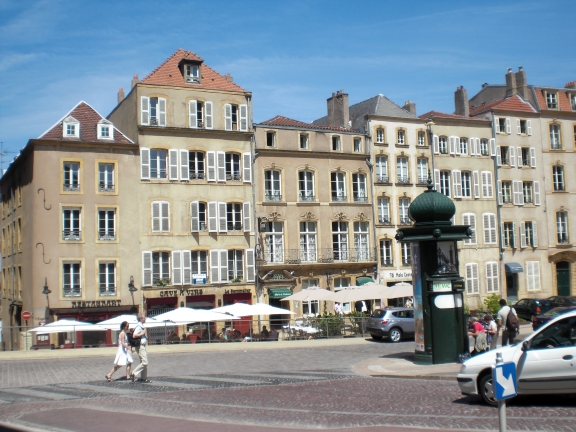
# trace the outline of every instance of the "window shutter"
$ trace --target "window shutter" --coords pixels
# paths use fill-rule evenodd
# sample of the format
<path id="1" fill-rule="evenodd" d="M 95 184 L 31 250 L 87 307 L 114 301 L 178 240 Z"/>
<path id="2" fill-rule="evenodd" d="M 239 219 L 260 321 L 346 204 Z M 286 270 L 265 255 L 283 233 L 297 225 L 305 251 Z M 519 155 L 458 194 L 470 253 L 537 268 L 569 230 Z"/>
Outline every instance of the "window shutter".
<path id="1" fill-rule="evenodd" d="M 245 255 L 246 277 L 246 281 L 249 282 L 254 282 L 255 280 L 255 256 L 254 249 L 246 249 Z"/>
<path id="2" fill-rule="evenodd" d="M 541 289 L 540 284 L 540 277 L 539 262 L 534 260 L 533 265 L 533 270 L 534 288 L 535 290 L 539 290 Z"/>
<path id="3" fill-rule="evenodd" d="M 180 150 L 180 180 L 189 180 L 189 154 L 188 150 Z"/>
<path id="4" fill-rule="evenodd" d="M 473 188 L 474 198 L 480 198 L 480 194 L 479 177 L 479 172 L 477 171 L 473 171 Z"/>
<path id="5" fill-rule="evenodd" d="M 240 131 L 247 131 L 248 129 L 248 111 L 246 103 L 239 106 L 240 112 Z"/>
<path id="6" fill-rule="evenodd" d="M 225 130 L 232 130 L 232 122 L 231 105 L 229 104 L 225 104 L 224 107 L 225 128 Z"/>
<path id="7" fill-rule="evenodd" d="M 503 205 L 503 201 L 502 186 L 502 181 L 498 179 L 497 184 L 498 204 L 501 205 Z"/>
<path id="8" fill-rule="evenodd" d="M 496 156 L 497 152 L 495 141 L 495 139 L 493 138 L 489 140 L 490 154 L 492 156 Z"/>
<path id="9" fill-rule="evenodd" d="M 522 149 L 521 147 L 517 147 L 516 156 L 517 162 L 517 166 L 520 170 L 523 166 Z"/>
<path id="10" fill-rule="evenodd" d="M 435 190 L 438 192 L 440 191 L 440 170 L 436 170 L 435 168 L 434 173 Z"/>
<path id="11" fill-rule="evenodd" d="M 152 231 L 155 232 L 159 232 L 161 227 L 160 222 L 160 202 L 153 202 L 152 205 Z"/>
<path id="12" fill-rule="evenodd" d="M 190 202 L 191 227 L 191 232 L 199 232 L 199 202 L 197 201 Z"/>
<path id="13" fill-rule="evenodd" d="M 143 262 L 142 266 L 143 270 L 143 286 L 152 286 L 152 251 L 142 251 Z"/>
<path id="14" fill-rule="evenodd" d="M 461 198 L 462 194 L 461 173 L 461 172 L 457 170 L 453 170 L 455 171 L 452 171 L 453 184 L 454 188 L 454 198 Z"/>
<path id="15" fill-rule="evenodd" d="M 251 152 L 243 153 L 242 159 L 243 161 L 243 182 L 246 183 L 251 183 L 252 179 L 251 160 L 252 162 Z"/>
<path id="16" fill-rule="evenodd" d="M 214 151 L 209 151 L 206 153 L 207 171 L 207 180 L 210 181 L 216 181 L 216 152 Z"/>
<path id="17" fill-rule="evenodd" d="M 149 98 L 142 95 L 141 100 L 141 125 L 149 125 Z"/>
<path id="18" fill-rule="evenodd" d="M 531 146 L 529 151 L 530 153 L 530 165 L 532 168 L 536 168 L 536 159 L 535 148 Z"/>
<path id="19" fill-rule="evenodd" d="M 517 134 L 520 135 L 521 133 L 520 120 L 518 119 L 516 119 Z"/>
<path id="20" fill-rule="evenodd" d="M 184 285 L 188 285 L 192 283 L 191 268 L 191 251 L 189 250 L 183 250 L 182 253 L 182 284 Z"/>
<path id="21" fill-rule="evenodd" d="M 487 198 L 493 198 L 493 189 L 492 174 L 490 171 L 487 171 L 483 172 L 485 180 L 484 183 L 486 185 L 482 186 L 485 187 L 485 193 L 484 197 Z"/>
<path id="22" fill-rule="evenodd" d="M 178 162 L 178 155 L 179 151 L 176 149 L 170 149 L 169 152 L 169 179 L 172 180 L 178 180 L 178 174 L 179 169 Z"/>
<path id="23" fill-rule="evenodd" d="M 528 291 L 532 291 L 534 289 L 533 282 L 533 262 L 531 261 L 526 261 L 526 269 L 527 289 Z"/>
<path id="24" fill-rule="evenodd" d="M 527 134 L 531 136 L 532 135 L 531 122 L 530 120 L 527 120 Z"/>
<path id="25" fill-rule="evenodd" d="M 513 222 L 512 225 L 512 239 L 511 237 L 512 245 L 510 245 L 514 248 L 516 248 L 518 247 L 517 234 L 517 227 L 515 222 Z"/>
<path id="26" fill-rule="evenodd" d="M 468 223 L 473 231 L 473 233 L 470 239 L 470 244 L 475 244 L 477 243 L 476 230 L 476 215 L 474 214 L 469 214 L 469 219 Z"/>
<path id="27" fill-rule="evenodd" d="M 484 239 L 484 243 L 486 244 L 490 244 L 491 242 L 491 228 L 490 224 L 491 220 L 490 218 L 490 214 L 486 213 L 484 214 L 483 215 L 483 219 Z"/>
<path id="28" fill-rule="evenodd" d="M 534 200 L 534 204 L 539 206 L 541 204 L 540 197 L 540 192 L 539 181 L 534 181 L 533 184 Z"/>
<path id="29" fill-rule="evenodd" d="M 218 232 L 218 203 L 216 202 L 208 202 L 208 231 L 211 232 Z"/>
<path id="30" fill-rule="evenodd" d="M 496 146 L 496 154 L 497 166 L 499 167 L 503 166 L 502 165 L 501 151 L 500 146 Z"/>
<path id="31" fill-rule="evenodd" d="M 451 154 L 455 154 L 456 149 L 455 138 L 454 136 L 450 136 L 449 139 L 449 153 Z"/>
<path id="32" fill-rule="evenodd" d="M 473 293 L 475 294 L 479 293 L 479 287 L 478 268 L 478 264 L 472 262 L 471 267 L 472 271 L 473 289 Z"/>
<path id="33" fill-rule="evenodd" d="M 511 126 L 510 119 L 508 118 L 506 118 L 506 132 L 507 134 L 511 134 Z"/>
<path id="34" fill-rule="evenodd" d="M 513 201 L 513 205 L 518 205 L 518 182 L 515 180 L 513 180 L 512 183 L 512 191 Z"/>
<path id="35" fill-rule="evenodd" d="M 516 189 L 517 197 L 517 203 L 522 206 L 524 205 L 523 190 L 523 182 L 521 181 L 516 181 L 516 185 L 517 185 Z"/>
<path id="36" fill-rule="evenodd" d="M 141 179 L 150 179 L 150 150 L 147 148 L 141 148 L 140 150 L 141 164 Z"/>
<path id="37" fill-rule="evenodd" d="M 520 222 L 519 226 L 520 236 L 520 248 L 526 248 L 526 233 L 525 222 Z"/>
<path id="38" fill-rule="evenodd" d="M 474 137 L 469 139 L 470 152 L 470 156 L 475 156 L 476 154 L 476 137 L 475 139 Z"/>
<path id="39" fill-rule="evenodd" d="M 220 282 L 220 277 L 219 254 L 219 250 L 210 250 L 210 281 L 211 283 L 215 283 Z"/>
<path id="40" fill-rule="evenodd" d="M 439 138 L 437 135 L 433 135 L 433 153 L 435 154 L 439 154 Z"/>
<path id="41" fill-rule="evenodd" d="M 161 202 L 161 223 L 162 221 L 161 227 L 163 232 L 169 232 L 170 230 L 170 226 L 169 221 L 170 217 L 169 212 L 169 203 L 167 202 Z"/>
<path id="42" fill-rule="evenodd" d="M 224 249 L 218 251 L 219 255 L 220 275 L 220 282 L 227 282 L 228 280 L 228 251 Z"/>
<path id="43" fill-rule="evenodd" d="M 221 182 L 225 182 L 226 180 L 226 174 L 225 165 L 226 161 L 225 156 L 225 152 L 218 151 L 217 154 L 217 169 L 218 181 Z"/>
<path id="44" fill-rule="evenodd" d="M 218 202 L 218 220 L 219 224 L 218 231 L 221 232 L 227 232 L 227 217 L 226 206 L 226 202 Z"/>
<path id="45" fill-rule="evenodd" d="M 511 167 L 515 167 L 516 163 L 516 156 L 515 147 L 511 146 L 509 148 L 508 146 L 509 152 L 509 163 Z"/>
<path id="46" fill-rule="evenodd" d="M 243 224 L 244 232 L 250 232 L 251 230 L 251 209 L 250 202 L 244 202 L 243 205 Z"/>
<path id="47" fill-rule="evenodd" d="M 197 116 L 197 102 L 196 100 L 192 100 L 190 101 L 189 102 L 189 127 L 192 128 L 196 129 L 198 127 Z"/>
<path id="48" fill-rule="evenodd" d="M 501 222 L 500 227 L 500 241 L 503 249 L 505 246 L 505 233 L 504 224 L 505 223 Z M 486 240 L 486 237 L 485 235 L 485 239 Z M 485 241 L 485 243 L 487 242 Z"/>
<path id="49" fill-rule="evenodd" d="M 455 149 L 455 153 L 456 155 L 460 155 L 460 138 L 457 136 L 454 137 Z"/>
<path id="50" fill-rule="evenodd" d="M 159 113 L 158 114 L 159 122 L 159 126 L 166 126 L 166 99 L 162 98 L 158 98 L 158 109 Z"/>
<path id="51" fill-rule="evenodd" d="M 172 251 L 172 285 L 182 285 L 182 251 Z"/>
<path id="52" fill-rule="evenodd" d="M 537 226 L 537 222 L 533 221 L 532 223 L 531 221 L 532 227 L 532 231 L 533 241 L 532 246 L 534 247 L 538 247 L 538 243 Z"/>
<path id="53" fill-rule="evenodd" d="M 500 132 L 499 127 L 499 123 L 498 118 L 494 117 L 493 120 L 493 128 L 496 133 L 498 133 Z"/>
<path id="54" fill-rule="evenodd" d="M 208 101 L 204 103 L 205 117 L 205 128 L 208 129 L 213 129 L 213 109 L 212 102 Z"/>

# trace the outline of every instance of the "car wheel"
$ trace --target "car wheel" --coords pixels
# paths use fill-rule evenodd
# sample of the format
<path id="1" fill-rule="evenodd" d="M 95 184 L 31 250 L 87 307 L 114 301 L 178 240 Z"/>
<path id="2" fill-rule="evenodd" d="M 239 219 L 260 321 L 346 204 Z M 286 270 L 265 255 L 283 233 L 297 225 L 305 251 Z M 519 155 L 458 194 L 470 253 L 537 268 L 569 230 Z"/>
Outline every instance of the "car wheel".
<path id="1" fill-rule="evenodd" d="M 498 402 L 495 398 L 494 391 L 492 376 L 489 372 L 480 379 L 479 387 L 479 391 L 485 403 L 492 406 L 498 406 Z"/>
<path id="2" fill-rule="evenodd" d="M 394 328 L 389 331 L 389 340 L 392 342 L 399 342 L 402 338 L 402 331 L 398 328 Z"/>
<path id="3" fill-rule="evenodd" d="M 378 335 L 371 334 L 372 339 L 377 340 L 381 340 L 382 338 L 382 336 Z"/>

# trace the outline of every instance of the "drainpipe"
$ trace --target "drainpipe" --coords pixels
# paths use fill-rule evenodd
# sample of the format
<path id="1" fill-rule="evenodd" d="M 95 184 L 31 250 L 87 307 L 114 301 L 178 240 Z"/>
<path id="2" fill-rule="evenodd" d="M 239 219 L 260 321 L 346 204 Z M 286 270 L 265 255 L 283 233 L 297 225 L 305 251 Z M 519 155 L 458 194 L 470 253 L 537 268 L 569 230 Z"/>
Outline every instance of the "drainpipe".
<path id="1" fill-rule="evenodd" d="M 501 209 L 498 203 L 498 196 L 501 192 L 500 190 L 496 190 L 496 194 L 495 198 L 497 213 L 497 227 L 499 251 L 500 271 L 499 277 L 499 281 L 501 288 L 502 297 L 503 299 L 504 290 L 503 275 L 505 275 L 505 269 L 503 263 L 504 254 L 504 250 L 502 242 L 501 223 L 502 225 L 501 216 Z M 497 163 L 497 155 L 493 157 L 494 173 L 495 189 L 497 189 L 498 181 L 498 177 L 499 173 Z M 491 117 L 492 138 L 496 141 L 495 116 L 493 110 L 491 113 Z M 495 145 L 496 148 L 496 142 Z"/>
<path id="2" fill-rule="evenodd" d="M 367 155 L 366 159 L 366 163 L 369 169 L 370 173 L 370 184 L 372 200 L 372 205 L 371 205 L 373 225 L 372 232 L 373 230 L 373 240 L 376 262 L 377 260 L 376 269 L 375 282 L 379 284 L 379 271 L 378 248 L 377 242 L 376 223 L 375 200 L 376 198 L 374 192 L 373 165 L 371 161 L 372 150 L 372 146 L 371 135 L 369 134 L 370 128 L 370 121 L 368 118 L 366 125 L 366 149 L 365 154 Z"/>
<path id="3" fill-rule="evenodd" d="M 15 305 L 15 286 L 14 282 L 15 274 L 15 254 L 14 245 L 15 235 L 14 224 L 15 202 L 15 198 L 14 189 L 11 192 L 12 209 L 11 207 L 11 228 L 12 233 L 11 244 L 11 264 L 12 262 L 11 271 L 11 302 L 9 310 L 10 314 L 10 336 L 11 350 L 14 350 L 14 327 L 13 329 L 14 321 L 14 312 L 16 308 Z"/>

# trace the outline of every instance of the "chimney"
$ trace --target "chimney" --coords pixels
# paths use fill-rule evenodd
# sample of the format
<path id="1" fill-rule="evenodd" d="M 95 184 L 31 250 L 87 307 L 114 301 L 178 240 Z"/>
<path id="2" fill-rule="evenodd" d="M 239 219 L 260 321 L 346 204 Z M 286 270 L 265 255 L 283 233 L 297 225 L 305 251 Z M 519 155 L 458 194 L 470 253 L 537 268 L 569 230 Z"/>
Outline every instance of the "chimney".
<path id="1" fill-rule="evenodd" d="M 528 88 L 527 84 L 526 73 L 521 66 L 520 66 L 517 73 L 516 72 L 515 77 L 517 88 L 518 94 L 525 100 L 528 96 Z"/>
<path id="2" fill-rule="evenodd" d="M 120 88 L 118 92 L 118 104 L 122 102 L 125 97 L 125 92 L 124 94 L 123 88 Z"/>
<path id="3" fill-rule="evenodd" d="M 513 73 L 511 68 L 508 68 L 508 70 L 506 76 L 505 75 L 506 81 L 506 97 L 508 97 L 513 95 L 517 93 L 516 77 L 517 76 Z"/>
<path id="4" fill-rule="evenodd" d="M 233 77 L 229 74 L 231 73 L 227 73 L 225 76 L 225 79 L 231 83 L 233 83 Z"/>
<path id="5" fill-rule="evenodd" d="M 416 116 L 416 105 L 410 100 L 407 100 L 402 108 L 407 111 Z"/>
<path id="6" fill-rule="evenodd" d="M 341 90 L 333 94 L 327 101 L 328 109 L 328 125 L 349 128 L 349 115 L 348 94 L 345 94 L 343 90 Z"/>
<path id="7" fill-rule="evenodd" d="M 565 88 L 572 89 L 576 89 L 576 81 L 573 81 L 566 83 Z"/>
<path id="8" fill-rule="evenodd" d="M 455 104 L 455 114 L 458 115 L 469 117 L 469 102 L 468 98 L 467 91 L 463 86 L 459 86 L 455 92 L 454 96 Z"/>
<path id="9" fill-rule="evenodd" d="M 135 73 L 131 83 L 131 87 L 133 88 L 139 81 L 138 75 L 136 74 Z"/>

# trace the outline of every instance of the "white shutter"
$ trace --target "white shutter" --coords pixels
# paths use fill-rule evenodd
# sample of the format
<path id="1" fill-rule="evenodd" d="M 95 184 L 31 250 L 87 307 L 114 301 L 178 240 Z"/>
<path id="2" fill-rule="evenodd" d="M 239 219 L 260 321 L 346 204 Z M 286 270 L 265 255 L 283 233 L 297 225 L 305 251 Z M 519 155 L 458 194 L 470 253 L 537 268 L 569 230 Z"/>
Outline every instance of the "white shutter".
<path id="1" fill-rule="evenodd" d="M 500 242 L 503 249 L 505 246 L 505 233 L 504 224 L 505 223 L 501 222 L 500 227 Z M 486 242 L 486 233 L 485 235 L 485 244 Z"/>
<path id="2" fill-rule="evenodd" d="M 501 151 L 500 146 L 496 146 L 496 155 L 497 165 L 498 167 L 502 166 L 502 164 Z"/>
<path id="3" fill-rule="evenodd" d="M 534 288 L 535 290 L 539 290 L 541 289 L 540 284 L 540 274 L 539 261 L 534 261 L 533 272 L 534 284 Z"/>
<path id="4" fill-rule="evenodd" d="M 499 123 L 498 118 L 494 117 L 493 120 L 493 128 L 496 133 L 498 133 L 500 132 L 499 127 Z"/>
<path id="5" fill-rule="evenodd" d="M 433 135 L 433 153 L 435 154 L 439 154 L 439 138 L 437 135 Z"/>
<path id="6" fill-rule="evenodd" d="M 191 227 L 191 232 L 199 232 L 199 202 L 197 201 L 190 202 Z"/>
<path id="7" fill-rule="evenodd" d="M 141 148 L 140 150 L 141 164 L 141 179 L 150 179 L 150 150 L 147 148 Z"/>
<path id="8" fill-rule="evenodd" d="M 523 182 L 521 181 L 515 181 L 516 185 L 516 205 L 524 206 L 523 189 Z"/>
<path id="9" fill-rule="evenodd" d="M 189 180 L 189 154 L 188 150 L 180 150 L 180 180 Z"/>
<path id="10" fill-rule="evenodd" d="M 517 232 L 516 228 L 516 224 L 514 221 L 512 224 L 512 247 L 514 248 L 518 248 Z"/>
<path id="11" fill-rule="evenodd" d="M 516 166 L 516 162 L 515 147 L 511 146 L 509 148 L 508 146 L 509 152 L 509 163 L 510 167 L 514 167 Z"/>
<path id="12" fill-rule="evenodd" d="M 527 134 L 531 136 L 532 135 L 531 122 L 530 120 L 527 120 L 526 125 L 527 123 Z"/>
<path id="13" fill-rule="evenodd" d="M 474 198 L 480 198 L 480 193 L 479 176 L 479 172 L 477 171 L 473 171 L 473 188 Z"/>
<path id="14" fill-rule="evenodd" d="M 161 221 L 160 212 L 160 202 L 152 202 L 152 231 L 154 232 L 158 232 L 161 230 L 161 226 L 160 219 Z"/>
<path id="15" fill-rule="evenodd" d="M 141 96 L 141 125 L 149 125 L 149 98 L 145 96 Z"/>
<path id="16" fill-rule="evenodd" d="M 483 220 L 484 240 L 484 244 L 491 244 L 491 224 L 490 226 L 491 221 L 490 214 L 484 212 L 483 216 Z"/>
<path id="17" fill-rule="evenodd" d="M 143 276 L 143 286 L 151 286 L 153 281 L 152 280 L 152 251 L 143 251 L 142 256 L 143 262 L 142 260 Z"/>
<path id="18" fill-rule="evenodd" d="M 176 149 L 170 149 L 169 152 L 169 179 L 172 180 L 178 180 L 179 169 L 178 158 L 178 154 L 180 152 Z"/>
<path id="19" fill-rule="evenodd" d="M 435 169 L 434 172 L 434 178 L 435 188 L 436 192 L 440 192 L 440 171 Z"/>
<path id="20" fill-rule="evenodd" d="M 212 102 L 208 101 L 204 103 L 204 110 L 205 110 L 204 114 L 205 116 L 204 125 L 206 129 L 213 129 L 213 109 Z"/>
<path id="21" fill-rule="evenodd" d="M 453 184 L 454 192 L 454 198 L 461 198 L 462 196 L 462 188 L 461 173 L 459 170 L 456 170 L 452 171 Z"/>
<path id="22" fill-rule="evenodd" d="M 449 139 L 449 153 L 451 154 L 455 154 L 456 149 L 455 138 L 454 136 L 450 136 Z"/>
<path id="23" fill-rule="evenodd" d="M 539 183 L 538 181 L 534 181 L 533 184 L 534 202 L 535 205 L 539 205 L 541 204 L 540 197 L 540 190 Z"/>
<path id="24" fill-rule="evenodd" d="M 474 214 L 469 214 L 469 219 L 468 223 L 473 231 L 473 233 L 470 239 L 470 244 L 475 244 L 477 243 L 476 230 L 476 215 Z"/>
<path id="25" fill-rule="evenodd" d="M 248 112 L 247 105 L 243 104 L 239 106 L 240 114 L 240 131 L 247 131 L 248 129 Z"/>
<path id="26" fill-rule="evenodd" d="M 517 134 L 519 135 L 521 134 L 521 130 L 520 121 L 519 119 L 516 119 Z"/>
<path id="27" fill-rule="evenodd" d="M 207 151 L 206 154 L 207 176 L 207 180 L 210 181 L 216 181 L 216 152 L 214 151 Z"/>
<path id="28" fill-rule="evenodd" d="M 246 183 L 251 183 L 252 179 L 251 161 L 252 161 L 251 153 L 249 152 L 245 152 L 247 153 L 243 153 L 242 157 L 243 163 L 243 182 Z"/>
<path id="29" fill-rule="evenodd" d="M 208 231 L 211 232 L 218 232 L 218 203 L 216 202 L 208 202 Z"/>
<path id="30" fill-rule="evenodd" d="M 227 282 L 228 280 L 228 251 L 224 249 L 217 251 L 219 252 L 220 278 L 220 282 Z"/>
<path id="31" fill-rule="evenodd" d="M 244 202 L 243 205 L 243 224 L 244 232 L 250 232 L 251 230 L 251 212 L 250 208 L 251 208 L 250 202 Z"/>
<path id="32" fill-rule="evenodd" d="M 497 152 L 496 144 L 495 143 L 495 139 L 493 138 L 492 137 L 489 141 L 490 153 L 491 156 L 496 156 Z"/>
<path id="33" fill-rule="evenodd" d="M 476 138 L 473 137 L 469 139 L 470 152 L 470 156 L 475 156 L 476 154 Z"/>
<path id="34" fill-rule="evenodd" d="M 533 168 L 537 167 L 536 166 L 536 159 L 535 148 L 531 146 L 529 151 L 530 153 L 530 166 Z"/>
<path id="35" fill-rule="evenodd" d="M 532 246 L 534 247 L 538 247 L 538 243 L 537 226 L 537 222 L 533 221 L 532 223 L 531 221 L 532 226 L 532 230 L 533 242 Z"/>
<path id="36" fill-rule="evenodd" d="M 219 254 L 219 250 L 210 250 L 210 281 L 211 283 L 215 283 L 220 282 L 220 275 Z"/>
<path id="37" fill-rule="evenodd" d="M 189 102 L 189 127 L 192 128 L 196 129 L 198 127 L 197 114 L 197 102 L 196 100 L 192 100 L 190 101 Z"/>
<path id="38" fill-rule="evenodd" d="M 527 290 L 531 292 L 534 288 L 533 281 L 533 276 L 534 272 L 533 267 L 533 261 L 526 261 L 526 270 Z"/>
<path id="39" fill-rule="evenodd" d="M 526 239 L 525 222 L 520 222 L 519 226 L 520 236 L 520 248 L 525 248 L 526 246 Z"/>
<path id="40" fill-rule="evenodd" d="M 170 224 L 169 203 L 164 201 L 162 202 L 161 203 L 161 230 L 164 232 L 169 232 L 170 230 Z"/>
<path id="41" fill-rule="evenodd" d="M 182 251 L 172 251 L 172 285 L 182 285 Z"/>
<path id="42" fill-rule="evenodd" d="M 225 160 L 226 162 L 225 156 L 225 152 L 218 151 L 217 154 L 217 171 L 218 181 L 220 182 L 224 182 L 226 181 Z"/>
<path id="43" fill-rule="evenodd" d="M 507 134 L 511 134 L 511 126 L 510 119 L 508 118 L 506 118 L 506 132 Z"/>
<path id="44" fill-rule="evenodd" d="M 482 194 L 483 198 L 493 198 L 492 173 L 488 171 L 484 171 L 481 173 L 482 181 Z"/>
<path id="45" fill-rule="evenodd" d="M 162 98 L 158 98 L 158 120 L 159 118 L 158 125 L 161 126 L 166 126 L 166 99 Z"/>
<path id="46" fill-rule="evenodd" d="M 512 191 L 513 201 L 513 205 L 519 205 L 518 200 L 518 181 L 514 180 L 512 182 Z"/>
<path id="47" fill-rule="evenodd" d="M 225 103 L 224 108 L 225 129 L 226 130 L 232 130 L 232 115 L 231 110 L 232 112 L 231 106 L 230 104 L 226 104 Z"/>
<path id="48" fill-rule="evenodd" d="M 517 166 L 520 170 L 523 166 L 522 149 L 521 147 L 517 147 L 516 157 L 517 161 Z"/>
<path id="49" fill-rule="evenodd" d="M 218 226 L 219 224 L 218 231 L 221 232 L 227 232 L 227 217 L 226 206 L 226 202 L 218 202 Z"/>
<path id="50" fill-rule="evenodd" d="M 246 277 L 246 281 L 249 282 L 254 282 L 255 280 L 255 256 L 254 249 L 246 249 L 245 256 Z"/>
<path id="51" fill-rule="evenodd" d="M 184 285 L 188 285 L 192 283 L 191 268 L 191 251 L 189 250 L 183 250 L 182 253 L 182 284 Z"/>
<path id="52" fill-rule="evenodd" d="M 460 155 L 460 138 L 457 136 L 454 137 L 455 149 L 455 153 L 456 155 Z"/>
<path id="53" fill-rule="evenodd" d="M 503 181 L 499 180 L 497 182 L 497 191 L 498 203 L 499 205 L 503 205 L 503 201 L 502 186 L 502 182 Z"/>

